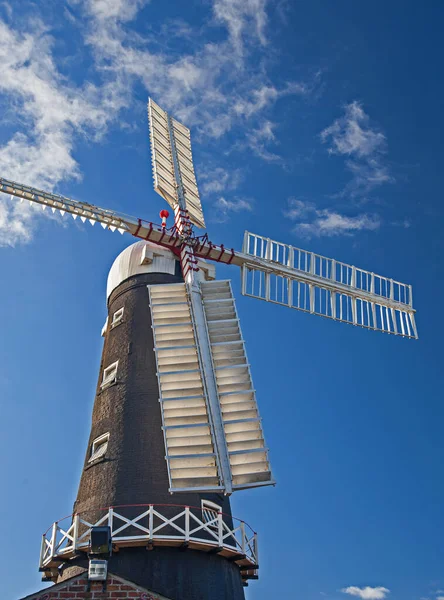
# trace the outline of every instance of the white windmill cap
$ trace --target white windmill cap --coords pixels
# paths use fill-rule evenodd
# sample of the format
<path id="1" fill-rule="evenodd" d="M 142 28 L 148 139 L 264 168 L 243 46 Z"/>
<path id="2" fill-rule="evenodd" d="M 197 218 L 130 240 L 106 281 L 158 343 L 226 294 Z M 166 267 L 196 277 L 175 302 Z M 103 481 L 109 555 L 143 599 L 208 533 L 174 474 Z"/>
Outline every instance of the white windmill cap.
<path id="1" fill-rule="evenodd" d="M 107 300 L 115 288 L 128 278 L 135 275 L 149 273 L 163 273 L 175 275 L 176 271 L 176 263 L 178 259 L 174 253 L 168 249 L 147 241 L 138 241 L 122 251 L 115 260 L 109 272 L 107 283 Z"/>

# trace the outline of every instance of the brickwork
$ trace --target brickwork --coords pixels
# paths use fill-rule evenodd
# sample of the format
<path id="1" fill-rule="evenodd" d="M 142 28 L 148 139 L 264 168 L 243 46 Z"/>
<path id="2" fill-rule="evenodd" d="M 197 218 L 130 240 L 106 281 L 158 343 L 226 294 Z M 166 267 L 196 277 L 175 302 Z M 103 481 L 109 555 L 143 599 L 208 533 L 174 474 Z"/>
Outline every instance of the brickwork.
<path id="1" fill-rule="evenodd" d="M 63 583 L 37 593 L 27 597 L 21 600 L 115 600 L 119 599 L 124 600 L 169 600 L 168 598 L 147 590 L 113 574 L 109 574 L 106 591 L 102 591 L 102 582 L 91 582 L 90 590 L 88 592 L 88 582 L 85 573 L 67 580 Z"/>
<path id="2" fill-rule="evenodd" d="M 101 507 L 135 504 L 175 504 L 199 506 L 203 497 L 220 505 L 224 513 L 231 514 L 229 499 L 220 494 L 184 493 L 171 495 L 168 490 L 169 486 L 162 426 L 151 319 L 148 300 L 147 284 L 170 283 L 181 281 L 181 276 L 162 274 L 145 274 L 131 277 L 116 288 L 110 297 L 108 305 L 108 328 L 106 333 L 92 418 L 91 432 L 74 512 L 81 512 Z M 110 433 L 108 449 L 105 458 L 88 465 L 92 441 L 106 432 Z M 118 360 L 118 382 L 103 391 L 101 387 L 103 369 Z M 112 315 L 123 306 L 124 310 L 123 322 L 111 329 Z"/>

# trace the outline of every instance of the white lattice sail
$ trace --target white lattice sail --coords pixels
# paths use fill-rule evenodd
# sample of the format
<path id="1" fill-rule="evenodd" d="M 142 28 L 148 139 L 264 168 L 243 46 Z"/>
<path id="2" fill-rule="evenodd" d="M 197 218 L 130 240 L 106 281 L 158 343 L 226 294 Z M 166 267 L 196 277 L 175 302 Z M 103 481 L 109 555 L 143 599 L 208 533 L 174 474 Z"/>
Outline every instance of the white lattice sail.
<path id="1" fill-rule="evenodd" d="M 165 446 L 171 492 L 182 490 L 222 490 L 218 472 L 217 462 L 198 354 L 192 319 L 184 283 L 148 286 L 154 338 Z"/>
<path id="2" fill-rule="evenodd" d="M 201 288 L 219 399 L 232 476 L 233 490 L 251 487 L 274 484 L 265 443 L 253 385 L 230 281 L 213 281 L 201 283 Z"/>
<path id="3" fill-rule="evenodd" d="M 415 319 L 415 311 L 412 304 L 412 290 L 411 286 L 371 272 L 254 234 L 245 232 L 243 252 L 245 259 L 242 269 L 242 294 L 355 325 L 410 338 L 417 338 Z M 249 266 L 248 262 L 248 254 L 255 258 Z"/>
<path id="4" fill-rule="evenodd" d="M 205 223 L 193 163 L 190 130 L 163 110 L 150 97 L 148 107 L 154 184 L 154 188 L 174 209 L 180 204 L 178 194 L 183 193 L 185 205 L 192 223 L 201 228 L 205 228 Z"/>
<path id="5" fill-rule="evenodd" d="M 217 406 L 210 410 L 193 319 L 185 283 L 148 286 L 150 299 L 165 446 L 171 492 L 188 490 L 219 491 L 228 488 L 220 473 L 220 464 L 227 461 L 229 465 L 230 490 L 274 484 L 271 473 L 253 386 L 235 305 L 229 280 L 200 283 L 206 324 L 211 350 L 211 356 L 217 387 Z M 222 422 L 225 444 L 222 448 L 215 443 L 214 428 Z"/>

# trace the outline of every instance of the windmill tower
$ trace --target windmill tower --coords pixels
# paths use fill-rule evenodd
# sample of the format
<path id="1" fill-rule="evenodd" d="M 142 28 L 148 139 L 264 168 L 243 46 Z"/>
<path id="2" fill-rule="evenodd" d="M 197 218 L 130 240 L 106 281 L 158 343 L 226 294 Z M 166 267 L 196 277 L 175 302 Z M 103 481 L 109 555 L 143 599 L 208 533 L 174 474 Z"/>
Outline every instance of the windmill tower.
<path id="1" fill-rule="evenodd" d="M 105 586 L 111 575 L 170 600 L 244 598 L 243 586 L 258 573 L 257 535 L 254 530 L 231 515 L 230 495 L 237 490 L 274 484 L 240 325 L 230 282 L 215 280 L 214 261 L 241 267 L 243 294 L 340 321 L 409 338 L 417 338 L 411 286 L 246 231 L 242 253 L 211 242 L 207 235 L 196 237 L 193 229 L 206 227 L 194 172 L 189 130 L 150 100 L 148 108 L 155 189 L 174 209 L 174 227 L 166 228 L 167 210 L 161 211 L 161 226 L 0 178 L 0 192 L 43 206 L 123 234 L 128 233 L 142 240 L 125 249 L 115 261 L 108 276 L 107 297 L 108 316 L 103 333 L 105 339 L 93 412 L 91 432 L 73 515 L 64 521 L 56 521 L 43 536 L 39 564 L 44 579 L 62 586 L 89 568 L 89 583 L 100 580 Z"/>

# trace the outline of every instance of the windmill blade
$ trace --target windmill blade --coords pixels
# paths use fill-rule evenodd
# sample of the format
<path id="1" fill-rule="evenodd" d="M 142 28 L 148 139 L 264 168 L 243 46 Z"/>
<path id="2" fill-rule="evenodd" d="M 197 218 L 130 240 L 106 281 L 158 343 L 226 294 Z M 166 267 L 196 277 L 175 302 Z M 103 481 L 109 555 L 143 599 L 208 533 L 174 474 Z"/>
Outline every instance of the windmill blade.
<path id="1" fill-rule="evenodd" d="M 411 286 L 371 272 L 254 234 L 245 232 L 243 254 L 234 253 L 233 263 L 242 265 L 242 295 L 250 296 L 347 323 L 404 337 L 418 339 L 412 302 L 412 290 Z"/>
<path id="2" fill-rule="evenodd" d="M 206 491 L 230 493 L 237 490 L 274 484 L 255 394 L 234 298 L 229 281 L 200 282 L 204 318 L 210 346 L 210 356 L 216 384 L 216 402 L 212 404 L 209 397 L 208 383 L 203 366 L 202 347 L 196 336 L 196 319 L 185 283 L 148 285 L 154 340 L 166 458 L 171 492 Z"/>
<path id="3" fill-rule="evenodd" d="M 164 228 L 143 220 L 106 209 L 87 203 L 75 200 L 59 195 L 47 192 L 0 177 L 0 192 L 20 199 L 20 201 L 27 200 L 31 203 L 39 204 L 43 207 L 49 206 L 54 213 L 57 209 L 61 214 L 69 213 L 80 217 L 83 223 L 87 220 L 93 225 L 97 222 L 101 224 L 103 228 L 122 233 L 128 233 L 136 237 L 151 241 L 172 248 L 180 246 L 181 238 L 178 234 L 169 232 Z"/>
<path id="4" fill-rule="evenodd" d="M 149 122 L 154 184 L 154 189 L 175 209 L 179 206 L 187 210 L 192 223 L 200 228 L 206 228 L 194 169 L 191 146 L 190 130 L 163 110 L 150 98 L 148 104 L 148 116 Z"/>

